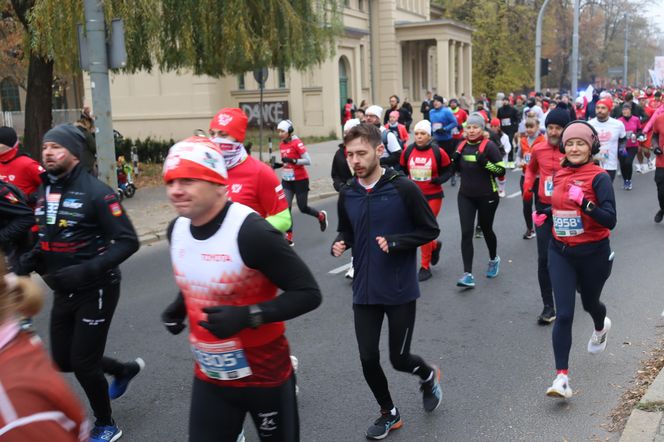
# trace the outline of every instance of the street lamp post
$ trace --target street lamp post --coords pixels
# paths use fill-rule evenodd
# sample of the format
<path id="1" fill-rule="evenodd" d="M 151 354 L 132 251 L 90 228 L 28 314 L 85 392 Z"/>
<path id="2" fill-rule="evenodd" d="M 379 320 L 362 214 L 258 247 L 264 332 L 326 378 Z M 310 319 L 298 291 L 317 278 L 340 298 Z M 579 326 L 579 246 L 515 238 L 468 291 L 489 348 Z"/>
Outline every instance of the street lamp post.
<path id="1" fill-rule="evenodd" d="M 535 90 L 540 92 L 541 88 L 541 63 L 540 65 L 541 57 L 542 33 L 542 27 L 543 17 L 544 11 L 549 1 L 550 0 L 544 0 L 542 5 L 538 14 L 536 30 L 535 55 Z"/>
<path id="2" fill-rule="evenodd" d="M 571 94 L 572 98 L 576 98 L 578 86 L 578 69 L 579 47 L 579 18 L 580 0 L 574 0 L 573 27 L 572 49 L 571 72 Z"/>

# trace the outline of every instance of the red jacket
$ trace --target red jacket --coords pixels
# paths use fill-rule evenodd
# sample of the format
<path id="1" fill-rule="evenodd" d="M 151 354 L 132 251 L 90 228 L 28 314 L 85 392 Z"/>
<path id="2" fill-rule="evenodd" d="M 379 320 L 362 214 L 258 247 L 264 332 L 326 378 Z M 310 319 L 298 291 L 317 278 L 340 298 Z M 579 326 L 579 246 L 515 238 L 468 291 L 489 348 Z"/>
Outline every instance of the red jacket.
<path id="1" fill-rule="evenodd" d="M 564 167 L 556 173 L 554 181 L 554 189 L 552 197 L 553 234 L 554 238 L 568 246 L 574 246 L 589 243 L 596 242 L 609 237 L 610 231 L 584 212 L 577 203 L 569 199 L 568 194 L 570 186 L 575 185 L 581 187 L 586 199 L 597 204 L 597 198 L 592 185 L 594 179 L 598 174 L 607 173 L 604 169 L 591 162 L 579 167 Z"/>
<path id="2" fill-rule="evenodd" d="M 525 173 L 523 199 L 527 201 L 531 200 L 533 195 L 532 188 L 537 177 L 539 177 L 538 197 L 540 202 L 547 205 L 551 205 L 551 197 L 554 187 L 554 177 L 561 168 L 561 162 L 565 155 L 559 151 L 559 147 L 550 145 L 547 140 L 535 145 L 532 151 L 530 161 Z"/>
<path id="3" fill-rule="evenodd" d="M 248 156 L 244 161 L 232 168 L 228 169 L 228 194 L 231 200 L 248 206 L 257 212 L 261 217 L 266 218 L 277 214 L 289 208 L 286 200 L 281 182 L 273 170 L 265 164 L 252 157 Z"/>
<path id="4" fill-rule="evenodd" d="M 543 142 L 546 143 L 546 137 L 540 134 L 536 138 L 532 145 L 528 144 L 528 136 L 520 136 L 520 155 L 523 161 L 522 168 L 524 173 L 531 159 L 533 151 L 536 145 Z"/>
<path id="5" fill-rule="evenodd" d="M 282 160 L 284 158 L 301 159 L 307 150 L 302 141 L 297 136 L 293 136 L 281 142 L 279 146 Z M 282 170 L 282 179 L 285 181 L 296 181 L 308 179 L 308 174 L 304 165 L 297 165 L 290 163 L 284 163 Z"/>
<path id="6" fill-rule="evenodd" d="M 468 118 L 468 114 L 462 108 L 458 107 L 452 111 L 457 121 L 458 125 L 462 126 L 456 134 L 453 129 L 453 139 L 460 140 L 464 139 L 463 126 Z"/>
<path id="7" fill-rule="evenodd" d="M 403 124 L 399 123 L 397 123 L 397 130 L 398 134 L 397 135 L 398 137 L 401 141 L 404 146 L 408 141 L 409 139 L 409 135 L 408 132 Z M 389 131 L 391 130 L 390 125 L 388 122 L 384 127 Z"/>
<path id="8" fill-rule="evenodd" d="M 27 156 L 19 154 L 18 148 L 14 148 L 0 155 L 0 179 L 16 186 L 22 191 L 28 200 L 32 200 L 31 196 L 36 192 L 41 183 L 40 174 L 45 171 L 38 162 Z"/>

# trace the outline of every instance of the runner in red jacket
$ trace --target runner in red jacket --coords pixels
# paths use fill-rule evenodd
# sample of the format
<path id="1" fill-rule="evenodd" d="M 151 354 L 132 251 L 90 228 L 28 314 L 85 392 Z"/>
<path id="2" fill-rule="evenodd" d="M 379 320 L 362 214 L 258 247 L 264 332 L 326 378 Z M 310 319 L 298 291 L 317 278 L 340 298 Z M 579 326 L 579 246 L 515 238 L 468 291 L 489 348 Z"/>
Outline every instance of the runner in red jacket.
<path id="1" fill-rule="evenodd" d="M 0 179 L 13 185 L 20 189 L 24 194 L 30 205 L 34 208 L 34 204 L 36 200 L 36 193 L 41 183 L 40 174 L 45 171 L 38 162 L 18 151 L 19 141 L 16 132 L 11 127 L 0 127 Z"/>

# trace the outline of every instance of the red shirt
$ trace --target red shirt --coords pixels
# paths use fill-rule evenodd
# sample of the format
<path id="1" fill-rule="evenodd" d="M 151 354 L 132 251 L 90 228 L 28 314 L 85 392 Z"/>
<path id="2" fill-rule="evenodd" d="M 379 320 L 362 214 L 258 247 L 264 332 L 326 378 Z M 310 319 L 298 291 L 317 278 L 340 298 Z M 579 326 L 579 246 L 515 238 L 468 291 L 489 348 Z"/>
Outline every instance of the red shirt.
<path id="1" fill-rule="evenodd" d="M 532 199 L 532 194 L 531 190 L 536 179 L 539 175 L 538 199 L 544 204 L 551 205 L 551 198 L 554 188 L 554 179 L 557 173 L 561 168 L 561 162 L 564 156 L 560 151 L 559 147 L 550 145 L 547 140 L 535 145 L 531 154 L 531 158 L 525 173 L 523 199 L 528 200 Z"/>
<path id="2" fill-rule="evenodd" d="M 530 162 L 532 156 L 532 152 L 537 144 L 542 142 L 546 143 L 546 138 L 540 134 L 535 139 L 532 145 L 529 145 L 527 136 L 520 136 L 520 154 L 523 161 L 522 167 L 524 174 L 527 167 Z"/>
<path id="3" fill-rule="evenodd" d="M 282 160 L 284 158 L 299 159 L 303 157 L 307 150 L 302 141 L 295 136 L 294 136 L 285 140 L 280 143 L 280 151 Z M 292 164 L 293 163 L 284 163 L 282 170 L 282 179 L 285 181 L 296 181 L 308 179 L 308 175 L 305 166 Z"/>
<path id="4" fill-rule="evenodd" d="M 457 121 L 458 125 L 464 125 L 468 117 L 468 115 L 462 108 L 458 107 L 452 111 Z M 460 140 L 464 139 L 463 132 L 463 126 L 457 133 L 453 133 L 453 139 Z"/>
<path id="5" fill-rule="evenodd" d="M 41 183 L 40 174 L 45 171 L 38 162 L 27 156 L 23 155 L 18 155 L 18 148 L 14 148 L 0 155 L 0 179 L 14 185 L 20 189 L 28 199 L 31 194 L 37 191 Z"/>
<path id="6" fill-rule="evenodd" d="M 664 113 L 663 113 L 656 117 L 653 124 L 651 133 L 658 134 L 659 138 L 659 145 L 664 151 Z M 664 154 L 662 155 L 656 155 L 656 168 L 664 168 Z"/>
<path id="7" fill-rule="evenodd" d="M 269 166 L 252 157 L 248 156 L 243 162 L 228 170 L 229 190 L 229 196 L 232 201 L 240 203 L 250 207 L 264 218 L 275 215 L 289 208 L 288 207 L 280 180 Z"/>
<path id="8" fill-rule="evenodd" d="M 431 147 L 426 149 L 421 150 L 415 147 L 411 150 L 407 165 L 405 156 L 407 149 L 402 152 L 400 162 L 401 166 L 408 172 L 408 176 L 420 189 L 427 199 L 443 198 L 442 184 L 438 184 L 432 183 L 431 179 L 439 177 L 441 173 L 436 162 L 436 158 L 432 149 L 436 148 L 440 150 L 441 166 L 444 168 L 450 165 L 450 159 L 446 152 L 441 148 L 432 144 Z"/>

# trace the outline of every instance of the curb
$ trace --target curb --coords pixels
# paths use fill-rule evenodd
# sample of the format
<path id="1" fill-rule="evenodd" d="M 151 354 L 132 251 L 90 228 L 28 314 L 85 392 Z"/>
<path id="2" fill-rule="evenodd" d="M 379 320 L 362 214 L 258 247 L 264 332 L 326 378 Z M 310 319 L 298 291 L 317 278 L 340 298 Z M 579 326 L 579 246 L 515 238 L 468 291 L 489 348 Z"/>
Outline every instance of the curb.
<path id="1" fill-rule="evenodd" d="M 150 245 L 159 241 L 167 239 L 167 230 L 166 228 L 162 230 L 150 232 L 139 235 L 138 239 L 141 246 Z M 309 196 L 309 201 L 316 201 L 328 198 L 339 194 L 335 191 L 329 191 L 327 192 L 322 192 L 318 194 L 314 194 Z"/>
<path id="2" fill-rule="evenodd" d="M 664 441 L 664 437 L 660 432 L 660 426 L 664 417 L 664 371 L 662 369 L 630 415 L 620 438 L 620 442 L 660 441 Z"/>

